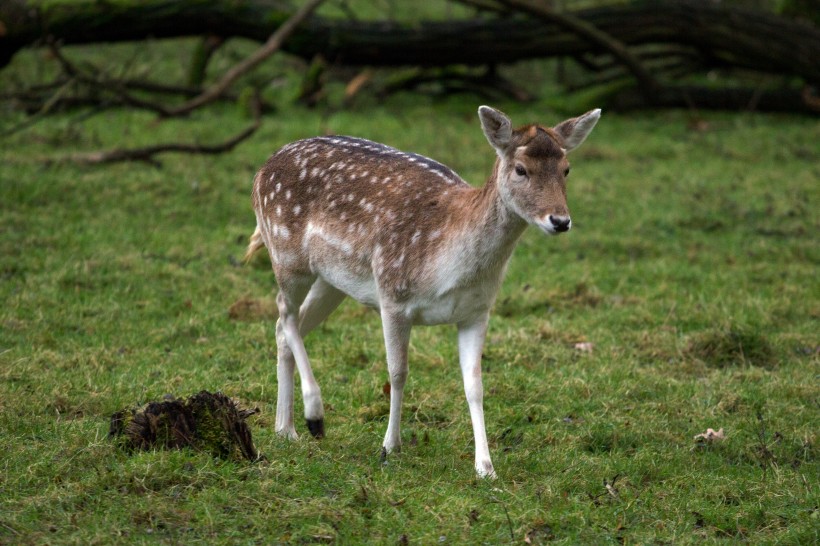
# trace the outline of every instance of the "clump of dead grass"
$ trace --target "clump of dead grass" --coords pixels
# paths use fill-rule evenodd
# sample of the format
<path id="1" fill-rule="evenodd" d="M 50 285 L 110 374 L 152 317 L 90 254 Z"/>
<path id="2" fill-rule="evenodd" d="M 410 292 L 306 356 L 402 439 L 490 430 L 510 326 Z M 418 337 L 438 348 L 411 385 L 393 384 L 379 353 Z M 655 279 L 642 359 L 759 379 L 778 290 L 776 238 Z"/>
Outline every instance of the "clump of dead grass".
<path id="1" fill-rule="evenodd" d="M 108 436 L 115 439 L 126 450 L 143 450 L 156 448 L 175 449 L 186 447 L 208 452 L 217 457 L 228 459 L 244 459 L 255 461 L 258 457 L 246 419 L 258 411 L 240 409 L 234 401 L 220 392 L 201 391 L 185 400 L 170 397 L 160 402 L 151 402 L 141 408 L 125 409 L 112 414 Z"/>

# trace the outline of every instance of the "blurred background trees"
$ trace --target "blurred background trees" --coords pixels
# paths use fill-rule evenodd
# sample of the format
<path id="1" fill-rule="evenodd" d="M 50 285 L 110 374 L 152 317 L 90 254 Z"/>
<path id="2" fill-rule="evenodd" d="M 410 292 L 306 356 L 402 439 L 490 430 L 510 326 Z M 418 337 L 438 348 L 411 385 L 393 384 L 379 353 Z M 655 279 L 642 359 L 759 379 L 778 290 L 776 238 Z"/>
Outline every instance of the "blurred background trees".
<path id="1" fill-rule="evenodd" d="M 13 132 L 58 109 L 83 107 L 96 109 L 123 106 L 153 110 L 161 117 L 184 115 L 214 100 L 239 101 L 258 113 L 273 107 L 270 100 L 276 89 L 290 84 L 294 99 L 312 106 L 329 101 L 341 107 L 366 95 L 376 100 L 397 92 L 476 94 L 489 100 L 532 100 L 557 89 L 611 108 L 675 107 L 820 113 L 820 33 L 818 0 L 669 1 L 439 0 L 434 2 L 333 0 L 297 2 L 278 0 L 123 0 L 111 3 L 80 0 L 8 0 L 0 5 L 0 92 L 6 111 L 26 113 L 26 119 L 0 131 Z M 176 60 L 142 58 L 167 41 Z M 266 60 L 280 50 L 276 63 Z"/>

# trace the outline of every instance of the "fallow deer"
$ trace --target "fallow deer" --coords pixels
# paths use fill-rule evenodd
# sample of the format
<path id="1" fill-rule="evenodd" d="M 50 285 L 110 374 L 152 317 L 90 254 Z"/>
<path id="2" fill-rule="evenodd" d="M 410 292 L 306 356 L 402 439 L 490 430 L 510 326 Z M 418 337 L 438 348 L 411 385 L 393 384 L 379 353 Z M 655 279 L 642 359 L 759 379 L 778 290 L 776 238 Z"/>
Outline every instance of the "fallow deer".
<path id="1" fill-rule="evenodd" d="M 408 372 L 408 345 L 412 325 L 457 324 L 459 359 L 475 440 L 475 468 L 479 476 L 495 477 L 484 425 L 481 356 L 490 313 L 512 251 L 528 223 L 553 236 L 572 228 L 566 197 L 566 181 L 570 168 L 566 155 L 584 141 L 600 118 L 599 108 L 551 127 L 528 125 L 514 130 L 508 117 L 498 110 L 482 105 L 478 111 L 484 134 L 497 155 L 493 171 L 483 188 L 472 188 L 451 169 L 431 159 L 358 138 L 339 136 L 315 137 L 287 144 L 272 156 L 255 176 L 252 195 L 257 222 L 246 257 L 267 246 L 279 289 L 277 303 L 280 315 L 276 325 L 278 394 L 275 425 L 276 433 L 294 439 L 294 365 L 299 372 L 307 427 L 314 437 L 324 436 L 324 408 L 302 338 L 321 323 L 347 295 L 379 312 L 382 320 L 390 385 L 390 413 L 382 450 L 383 455 L 400 448 L 400 417 L 403 392 Z"/>

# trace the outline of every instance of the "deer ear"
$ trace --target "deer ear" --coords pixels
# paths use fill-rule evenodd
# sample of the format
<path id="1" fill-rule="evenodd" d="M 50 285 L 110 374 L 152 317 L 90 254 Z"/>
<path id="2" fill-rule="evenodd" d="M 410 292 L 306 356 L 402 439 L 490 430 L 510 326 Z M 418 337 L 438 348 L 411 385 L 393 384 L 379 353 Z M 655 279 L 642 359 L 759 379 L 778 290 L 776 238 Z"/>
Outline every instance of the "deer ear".
<path id="1" fill-rule="evenodd" d="M 486 106 L 480 106 L 478 112 L 484 134 L 491 145 L 496 151 L 499 156 L 503 156 L 510 144 L 512 135 L 512 128 L 510 119 L 503 113 L 493 108 Z"/>
<path id="2" fill-rule="evenodd" d="M 601 109 L 594 109 L 578 117 L 569 119 L 561 123 L 554 128 L 557 133 L 562 137 L 567 153 L 578 147 L 589 135 L 599 119 L 601 114 Z"/>

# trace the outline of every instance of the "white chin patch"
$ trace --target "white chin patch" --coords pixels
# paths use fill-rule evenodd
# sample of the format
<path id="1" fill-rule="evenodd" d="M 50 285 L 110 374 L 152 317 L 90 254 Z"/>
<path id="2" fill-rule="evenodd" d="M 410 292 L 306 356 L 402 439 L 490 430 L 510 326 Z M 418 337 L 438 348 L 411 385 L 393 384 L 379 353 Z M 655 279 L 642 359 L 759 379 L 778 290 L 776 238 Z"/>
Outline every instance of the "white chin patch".
<path id="1" fill-rule="evenodd" d="M 535 225 L 543 232 L 549 235 L 555 236 L 560 234 L 565 233 L 571 229 L 572 225 L 571 220 L 567 229 L 563 231 L 558 231 L 550 220 L 549 214 L 547 216 L 541 219 L 535 220 Z"/>
<path id="2" fill-rule="evenodd" d="M 539 219 L 532 223 L 536 226 L 543 232 L 550 235 L 557 235 L 558 233 L 547 217 L 546 221 L 543 219 Z"/>

